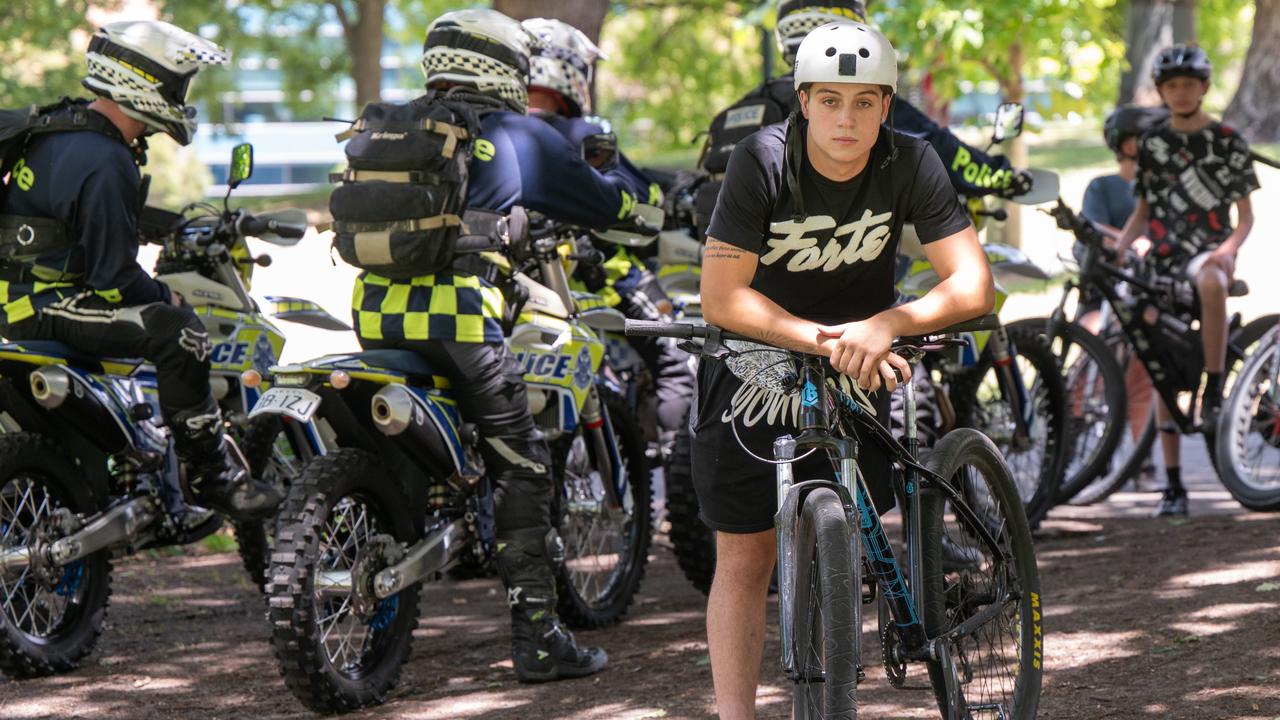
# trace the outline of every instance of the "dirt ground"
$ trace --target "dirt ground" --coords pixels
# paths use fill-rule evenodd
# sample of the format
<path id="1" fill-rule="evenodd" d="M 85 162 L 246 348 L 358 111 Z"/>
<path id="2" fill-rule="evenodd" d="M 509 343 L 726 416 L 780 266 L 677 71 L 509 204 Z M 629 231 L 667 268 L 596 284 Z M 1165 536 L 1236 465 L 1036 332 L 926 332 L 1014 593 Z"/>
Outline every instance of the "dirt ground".
<path id="1" fill-rule="evenodd" d="M 1046 671 L 1040 717 L 1067 720 L 1110 718 L 1280 718 L 1280 516 L 1244 513 L 1204 471 L 1192 473 L 1193 517 L 1187 520 L 1147 520 L 1152 494 L 1121 493 L 1103 506 L 1059 509 L 1046 524 L 1037 545 L 1046 610 Z M 610 630 L 578 633 L 579 640 L 606 647 L 612 660 L 607 671 L 591 679 L 538 686 L 519 686 L 510 669 L 504 599 L 495 581 L 477 580 L 428 586 L 412 655 L 388 704 L 350 717 L 427 719 L 484 718 L 613 719 L 708 717 L 714 712 L 703 620 L 704 600 L 680 575 L 664 538 L 658 538 L 641 592 L 625 624 Z M 264 605 L 232 554 L 129 559 L 118 566 L 108 629 L 82 669 L 66 675 L 18 683 L 0 679 L 0 718 L 310 718 L 284 687 L 267 643 Z M 893 690 L 878 670 L 873 611 L 867 625 L 868 679 L 859 690 L 863 718 L 938 717 L 922 671 L 912 672 L 906 690 Z M 787 718 L 789 693 L 777 668 L 777 636 L 770 632 L 758 703 L 761 717 Z"/>

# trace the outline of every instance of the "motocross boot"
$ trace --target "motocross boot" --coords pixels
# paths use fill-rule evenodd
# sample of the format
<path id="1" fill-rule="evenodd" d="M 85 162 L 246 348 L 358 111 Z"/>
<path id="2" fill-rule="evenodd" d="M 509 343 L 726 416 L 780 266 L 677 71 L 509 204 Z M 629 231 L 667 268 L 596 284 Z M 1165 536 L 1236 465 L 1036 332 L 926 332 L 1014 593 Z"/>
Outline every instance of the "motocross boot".
<path id="1" fill-rule="evenodd" d="M 512 621 L 512 659 L 519 682 L 533 683 L 588 676 L 602 670 L 607 663 L 607 654 L 601 648 L 578 648 L 570 631 L 564 628 L 556 614 L 556 587 L 549 544 L 559 549 L 559 539 L 553 531 L 545 532 L 536 528 L 500 534 L 497 541 L 497 566 L 507 589 Z"/>
<path id="2" fill-rule="evenodd" d="M 188 482 L 194 501 L 201 505 L 215 509 L 238 519 L 259 518 L 271 514 L 284 498 L 273 486 L 252 477 L 242 456 L 232 439 L 226 436 L 220 411 L 215 401 L 211 397 L 199 406 L 173 414 L 171 421 L 178 453 L 188 470 Z"/>

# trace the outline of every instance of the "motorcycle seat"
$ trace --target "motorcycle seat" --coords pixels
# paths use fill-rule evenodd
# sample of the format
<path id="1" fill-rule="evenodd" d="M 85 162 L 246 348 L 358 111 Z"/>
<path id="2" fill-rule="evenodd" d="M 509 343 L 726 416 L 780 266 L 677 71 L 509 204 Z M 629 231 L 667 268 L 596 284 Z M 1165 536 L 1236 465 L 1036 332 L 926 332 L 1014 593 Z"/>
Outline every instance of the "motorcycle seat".
<path id="1" fill-rule="evenodd" d="M 12 341 L 0 343 L 0 360 L 14 360 L 37 366 L 53 364 L 66 364 L 93 374 L 105 374 L 128 375 L 147 361 L 141 358 L 115 358 L 101 357 L 83 352 L 59 341 L 47 340 L 31 340 L 27 341 Z"/>
<path id="2" fill-rule="evenodd" d="M 351 371 L 387 370 L 403 376 L 413 385 L 421 387 L 448 388 L 449 384 L 446 377 L 442 376 L 437 368 L 423 356 L 413 351 L 400 349 L 373 349 L 326 358 L 324 363 L 326 367 Z"/>

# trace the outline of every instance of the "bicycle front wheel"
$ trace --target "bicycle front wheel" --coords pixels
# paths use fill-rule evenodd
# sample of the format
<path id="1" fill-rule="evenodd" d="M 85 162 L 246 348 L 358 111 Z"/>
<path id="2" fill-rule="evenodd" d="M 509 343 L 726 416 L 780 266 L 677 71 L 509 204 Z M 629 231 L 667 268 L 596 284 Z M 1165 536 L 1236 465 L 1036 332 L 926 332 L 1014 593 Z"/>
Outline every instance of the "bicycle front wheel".
<path id="1" fill-rule="evenodd" d="M 851 537 L 852 531 L 839 496 L 832 490 L 820 487 L 805 497 L 797 526 L 795 588 L 792 614 L 795 667 L 792 678 L 795 682 L 793 713 L 795 720 L 856 717 L 856 697 L 861 630 L 860 563 L 855 561 Z"/>
<path id="2" fill-rule="evenodd" d="M 948 651 L 946 660 L 928 663 L 930 679 L 943 717 L 981 717 L 1029 719 L 1035 716 L 1041 690 L 1043 650 L 1042 613 L 1038 573 L 1029 528 L 1009 470 L 993 442 L 974 430 L 960 429 L 947 434 L 929 456 L 928 468 L 949 483 L 955 494 L 946 494 L 941 487 L 922 488 L 921 526 L 924 624 L 928 638 L 942 640 Z"/>

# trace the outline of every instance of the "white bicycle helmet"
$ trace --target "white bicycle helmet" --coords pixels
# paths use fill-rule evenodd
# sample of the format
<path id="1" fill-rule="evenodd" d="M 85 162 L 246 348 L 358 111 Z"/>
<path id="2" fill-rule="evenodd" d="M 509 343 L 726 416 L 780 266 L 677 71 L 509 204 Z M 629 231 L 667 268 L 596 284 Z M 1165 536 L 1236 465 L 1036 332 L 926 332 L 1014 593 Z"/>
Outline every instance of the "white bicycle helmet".
<path id="1" fill-rule="evenodd" d="M 580 30 L 560 20 L 541 18 L 523 20 L 523 26 L 540 42 L 534 49 L 530 66 L 530 87 L 542 87 L 558 92 L 570 103 L 573 114 L 580 117 L 591 113 L 591 87 L 594 62 L 604 57 L 598 47 Z"/>
<path id="2" fill-rule="evenodd" d="M 534 40 L 519 22 L 497 11 L 489 9 L 469 9 L 444 13 L 429 26 L 424 44 L 421 64 L 428 87 L 439 82 L 469 87 L 503 101 L 513 110 L 521 114 L 526 113 L 530 55 Z"/>
<path id="3" fill-rule="evenodd" d="M 87 53 L 88 73 L 82 84 L 91 92 L 116 102 L 125 114 L 145 124 L 152 131 L 166 133 L 181 145 L 189 145 L 196 128 L 195 108 L 185 103 L 190 81 L 204 65 L 228 63 L 230 55 L 217 44 L 163 21 L 122 21 L 103 26 L 91 38 Z"/>
<path id="4" fill-rule="evenodd" d="M 781 0 L 778 6 L 775 30 L 775 36 L 787 65 L 794 65 L 797 51 L 805 36 L 818 27 L 842 19 L 865 23 L 866 12 L 864 3 L 860 0 Z"/>
<path id="5" fill-rule="evenodd" d="M 897 86 L 897 53 L 887 38 L 877 30 L 864 24 L 848 21 L 838 21 L 821 26 L 808 34 L 798 48 L 794 68 L 794 87 L 798 90 L 806 83 L 858 83 L 888 86 L 895 94 Z"/>

